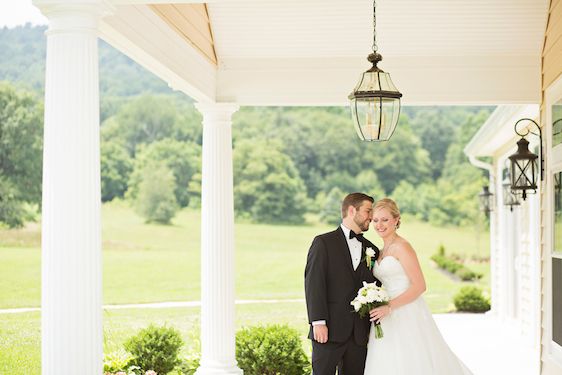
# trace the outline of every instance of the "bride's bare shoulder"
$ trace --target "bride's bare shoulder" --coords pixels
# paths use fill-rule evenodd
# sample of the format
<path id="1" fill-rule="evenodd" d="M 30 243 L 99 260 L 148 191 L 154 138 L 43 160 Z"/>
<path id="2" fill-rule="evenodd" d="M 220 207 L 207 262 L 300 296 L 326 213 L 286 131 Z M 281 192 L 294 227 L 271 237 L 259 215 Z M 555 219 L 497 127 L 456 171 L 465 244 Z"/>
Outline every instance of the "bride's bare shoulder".
<path id="1" fill-rule="evenodd" d="M 399 256 L 412 256 L 417 257 L 415 250 L 407 240 L 401 237 L 397 240 L 396 247 L 396 252 L 397 252 Z"/>

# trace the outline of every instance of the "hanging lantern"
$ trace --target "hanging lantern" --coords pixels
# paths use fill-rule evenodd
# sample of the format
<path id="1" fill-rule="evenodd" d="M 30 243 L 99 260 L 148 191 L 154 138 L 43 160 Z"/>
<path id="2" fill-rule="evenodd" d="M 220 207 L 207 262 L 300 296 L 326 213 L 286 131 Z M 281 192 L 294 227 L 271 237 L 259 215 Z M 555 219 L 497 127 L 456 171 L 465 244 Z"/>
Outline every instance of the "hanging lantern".
<path id="1" fill-rule="evenodd" d="M 400 111 L 400 99 L 402 95 L 393 84 L 389 74 L 380 69 L 377 65 L 383 58 L 377 51 L 376 38 L 376 5 L 373 1 L 373 52 L 368 57 L 368 61 L 374 65 L 361 75 L 358 83 L 349 96 L 352 119 L 357 133 L 360 139 L 366 141 L 387 141 L 392 135 L 398 122 Z"/>

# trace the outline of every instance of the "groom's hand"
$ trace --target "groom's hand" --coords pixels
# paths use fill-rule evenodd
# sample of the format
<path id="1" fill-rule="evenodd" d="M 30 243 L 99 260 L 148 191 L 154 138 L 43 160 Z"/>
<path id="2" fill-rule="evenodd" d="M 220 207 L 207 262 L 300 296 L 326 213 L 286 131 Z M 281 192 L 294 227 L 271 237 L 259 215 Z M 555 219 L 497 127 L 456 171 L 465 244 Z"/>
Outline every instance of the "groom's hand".
<path id="1" fill-rule="evenodd" d="M 326 343 L 328 340 L 328 329 L 327 325 L 321 324 L 319 325 L 314 325 L 313 328 L 313 332 L 314 340 L 320 343 Z"/>

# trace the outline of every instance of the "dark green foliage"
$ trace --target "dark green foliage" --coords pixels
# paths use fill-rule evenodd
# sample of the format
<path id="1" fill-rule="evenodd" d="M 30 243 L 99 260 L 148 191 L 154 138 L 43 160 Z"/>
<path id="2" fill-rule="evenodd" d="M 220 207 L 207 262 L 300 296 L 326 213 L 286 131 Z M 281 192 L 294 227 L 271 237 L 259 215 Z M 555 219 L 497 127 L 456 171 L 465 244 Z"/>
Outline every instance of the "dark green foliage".
<path id="1" fill-rule="evenodd" d="M 120 108 L 116 115 L 107 119 L 102 126 L 102 142 L 119 140 L 125 147 L 128 153 L 133 157 L 135 156 L 139 145 L 145 145 L 168 138 L 184 142 L 192 142 L 199 143 L 201 136 L 201 117 L 192 105 L 184 100 L 176 99 L 172 96 L 154 95 L 144 95 L 130 100 Z"/>
<path id="2" fill-rule="evenodd" d="M 483 296 L 482 290 L 474 286 L 466 286 L 461 288 L 459 292 L 454 296 L 454 302 L 455 306 L 458 311 L 475 312 L 484 312 L 490 310 L 490 303 L 488 299 Z"/>
<path id="3" fill-rule="evenodd" d="M 322 209 L 320 212 L 320 220 L 324 222 L 329 224 L 336 225 L 340 224 L 342 220 L 341 211 L 341 205 L 346 193 L 343 192 L 335 186 L 325 198 L 322 203 Z"/>
<path id="4" fill-rule="evenodd" d="M 242 141 L 237 144 L 234 154 L 234 190 L 235 196 L 234 205 L 238 215 L 249 215 L 254 221 L 269 223 L 280 222 L 297 224 L 305 221 L 303 216 L 307 209 L 306 198 L 306 189 L 290 157 L 283 153 L 281 143 L 276 141 L 262 141 L 256 142 Z"/>
<path id="5" fill-rule="evenodd" d="M 151 324 L 147 328 L 143 329 L 136 335 L 128 339 L 124 344 L 125 349 L 132 354 L 133 357 L 129 364 L 138 366 L 143 373 L 148 370 L 154 370 L 160 375 L 166 374 L 172 371 L 176 365 L 180 363 L 178 356 L 180 349 L 183 345 L 183 341 L 179 332 L 175 328 L 164 326 L 159 327 Z"/>
<path id="6" fill-rule="evenodd" d="M 18 190 L 5 178 L 0 175 L 0 221 L 4 223 L 11 228 L 21 227 L 25 222 L 27 214 L 24 206 L 24 202 L 18 200 Z"/>
<path id="7" fill-rule="evenodd" d="M 242 329 L 236 333 L 236 357 L 239 367 L 243 370 L 245 375 L 308 375 L 311 371 L 311 366 L 308 358 L 303 350 L 301 338 L 296 330 L 285 325 L 269 325 L 267 326 L 259 326 Z"/>
<path id="8" fill-rule="evenodd" d="M 197 194 L 197 180 L 191 186 L 191 193 L 188 189 L 192 178 L 201 171 L 201 148 L 198 144 L 191 142 L 182 142 L 171 138 L 167 138 L 144 145 L 139 145 L 134 164 L 134 170 L 131 175 L 128 184 L 129 188 L 127 192 L 127 197 L 134 200 L 136 199 L 139 193 L 139 189 L 144 177 L 145 170 L 147 165 L 155 162 L 163 164 L 172 171 L 175 183 L 174 194 L 176 203 L 181 207 L 186 207 L 190 199 L 190 194 Z"/>
<path id="9" fill-rule="evenodd" d="M 101 188 L 102 202 L 110 201 L 117 197 L 123 198 L 127 189 L 129 177 L 133 167 L 131 158 L 122 145 L 116 142 L 106 142 L 101 144 Z"/>
<path id="10" fill-rule="evenodd" d="M 358 141 L 346 107 L 244 107 L 233 116 L 233 143 L 235 155 L 243 155 L 243 176 L 237 175 L 241 168 L 235 163 L 235 198 L 237 215 L 267 222 L 302 222 L 305 212 L 319 213 L 328 194 L 336 187 L 343 192 L 362 191 L 379 198 L 388 194 L 397 200 L 402 211 L 437 225 L 470 225 L 481 219 L 476 198 L 486 178 L 485 173 L 469 163 L 463 152 L 464 146 L 492 111 L 493 107 L 403 107 L 398 126 L 390 142 L 372 143 Z M 201 115 L 185 95 L 172 92 L 165 83 L 104 42 L 99 41 L 102 135 L 102 193 L 104 202 L 122 196 L 126 188 L 130 197 L 136 196 L 143 162 L 137 169 L 135 178 L 126 179 L 131 172 L 130 163 L 143 148 L 168 139 L 178 141 L 188 150 L 182 153 L 176 147 L 173 156 L 158 152 L 152 153 L 144 158 L 169 158 L 166 163 L 173 172 L 176 181 L 175 198 L 179 206 L 199 207 L 201 183 L 200 166 L 200 149 L 191 145 L 201 145 L 202 130 Z M 45 27 L 29 26 L 0 29 L 0 80 L 5 79 L 35 90 L 42 97 L 45 60 Z M 24 203 L 39 204 L 41 185 L 41 162 L 34 157 L 25 157 L 24 163 L 12 164 L 29 172 L 27 180 L 14 180 L 15 173 L 4 169 L 4 164 L 0 164 L 1 176 L 10 180 L 1 182 L 4 196 L 17 194 L 2 211 L 4 216 L 17 217 L 10 225 L 22 225 L 21 213 L 26 211 Z M 18 153 L 41 151 L 42 137 L 40 126 L 37 140 L 26 140 L 23 148 L 17 144 Z M 13 152 L 17 148 L 1 143 L 0 152 Z M 264 152 L 263 147 L 273 140 L 276 145 Z M 248 144 L 256 145 L 256 150 L 248 151 Z M 316 199 L 317 206 L 307 203 Z M 42 117 L 39 110 L 39 126 Z M 124 150 L 131 159 L 125 158 Z"/>
<path id="11" fill-rule="evenodd" d="M 418 111 L 413 113 L 412 120 L 412 128 L 420 137 L 422 147 L 428 151 L 431 162 L 430 166 L 432 177 L 435 181 L 440 177 L 444 166 L 448 148 L 455 138 L 456 123 L 465 119 L 455 119 L 451 118 L 450 113 L 446 108 L 432 107 L 428 108 L 422 108 Z"/>
<path id="12" fill-rule="evenodd" d="M 415 134 L 409 125 L 407 117 L 403 116 L 400 120 L 396 130 L 389 142 L 383 142 L 364 151 L 364 159 L 369 161 L 364 168 L 371 169 L 375 171 L 384 190 L 389 195 L 401 181 L 409 182 L 415 186 L 429 181 L 431 176 L 430 161 L 428 151 L 421 146 L 421 142 L 417 134 Z"/>
<path id="13" fill-rule="evenodd" d="M 34 204 L 38 205 L 41 200 L 43 109 L 39 101 L 32 94 L 16 88 L 6 83 L 0 83 L 0 221 L 11 227 L 18 227 L 23 225 L 28 215 L 27 204 Z"/>
<path id="14" fill-rule="evenodd" d="M 138 213 L 145 218 L 147 222 L 153 222 L 163 224 L 169 224 L 178 209 L 174 193 L 176 185 L 172 171 L 163 162 L 154 162 L 146 165 L 142 171 L 142 179 L 139 185 L 138 194 L 134 200 L 135 207 Z"/>

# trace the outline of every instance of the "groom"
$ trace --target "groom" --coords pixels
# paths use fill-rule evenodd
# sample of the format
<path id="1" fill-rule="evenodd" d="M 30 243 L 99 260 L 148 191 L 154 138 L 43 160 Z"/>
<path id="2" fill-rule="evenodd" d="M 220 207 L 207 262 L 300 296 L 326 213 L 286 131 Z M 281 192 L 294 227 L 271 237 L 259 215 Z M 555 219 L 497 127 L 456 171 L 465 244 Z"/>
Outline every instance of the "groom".
<path id="1" fill-rule="evenodd" d="M 368 230 L 371 219 L 374 199 L 364 193 L 353 193 L 346 196 L 341 204 L 342 224 L 335 230 L 315 237 L 309 250 L 305 272 L 305 290 L 310 330 L 309 337 L 312 341 L 312 363 L 314 375 L 334 375 L 337 366 L 339 375 L 363 375 L 366 357 L 370 323 L 368 318 L 361 319 L 350 304 L 365 281 L 370 283 L 375 281 L 372 271 L 368 268 L 365 259 L 365 249 L 371 247 L 375 252 L 375 260 L 379 254 L 378 248 L 362 236 L 363 232 Z"/>

